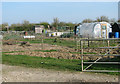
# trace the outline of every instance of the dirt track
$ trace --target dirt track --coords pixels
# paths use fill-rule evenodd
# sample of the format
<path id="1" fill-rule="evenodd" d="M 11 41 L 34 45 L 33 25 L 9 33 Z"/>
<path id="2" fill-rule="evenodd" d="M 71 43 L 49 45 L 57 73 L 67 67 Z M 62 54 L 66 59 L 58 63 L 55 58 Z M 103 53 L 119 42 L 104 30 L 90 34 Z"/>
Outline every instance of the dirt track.
<path id="1" fill-rule="evenodd" d="M 96 73 L 79 72 L 75 72 L 61 71 L 50 70 L 44 69 L 39 68 L 39 69 L 32 68 L 28 68 L 17 66 L 15 66 L 3 65 L 2 74 L 3 81 L 8 82 L 118 82 L 118 76 L 109 75 Z"/>

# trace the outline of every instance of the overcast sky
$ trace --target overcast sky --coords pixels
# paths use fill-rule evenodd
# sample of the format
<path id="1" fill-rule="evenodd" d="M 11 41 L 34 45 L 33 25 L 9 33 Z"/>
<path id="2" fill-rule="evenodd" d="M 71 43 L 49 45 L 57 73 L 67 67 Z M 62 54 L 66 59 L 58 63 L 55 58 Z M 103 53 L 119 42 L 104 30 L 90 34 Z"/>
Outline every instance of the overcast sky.
<path id="1" fill-rule="evenodd" d="M 60 21 L 68 22 L 79 23 L 84 19 L 89 18 L 95 20 L 96 18 L 97 17 L 103 15 L 108 16 L 110 18 L 115 18 L 117 21 L 118 17 L 118 2 L 2 2 L 2 22 L 4 23 L 6 22 L 10 24 L 17 23 L 21 23 L 25 20 L 27 20 L 31 22 L 32 23 L 49 22 L 49 23 L 53 22 L 53 18 L 58 17 Z"/>

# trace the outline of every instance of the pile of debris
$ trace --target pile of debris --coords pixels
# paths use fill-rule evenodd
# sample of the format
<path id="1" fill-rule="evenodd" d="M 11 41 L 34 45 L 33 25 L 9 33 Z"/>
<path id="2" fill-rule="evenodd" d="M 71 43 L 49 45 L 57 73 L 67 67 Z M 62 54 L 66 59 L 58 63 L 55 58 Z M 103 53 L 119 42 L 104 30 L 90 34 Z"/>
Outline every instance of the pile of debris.
<path id="1" fill-rule="evenodd" d="M 24 46 L 22 47 L 27 46 L 31 46 L 29 42 L 26 42 L 24 41 L 20 43 L 20 46 Z"/>
<path id="2" fill-rule="evenodd" d="M 3 43 L 3 45 L 13 45 L 20 44 L 20 46 L 31 46 L 29 42 L 24 41 L 20 41 L 10 40 L 4 40 Z"/>
<path id="3" fill-rule="evenodd" d="M 3 45 L 15 45 L 17 42 L 13 40 L 3 40 Z"/>

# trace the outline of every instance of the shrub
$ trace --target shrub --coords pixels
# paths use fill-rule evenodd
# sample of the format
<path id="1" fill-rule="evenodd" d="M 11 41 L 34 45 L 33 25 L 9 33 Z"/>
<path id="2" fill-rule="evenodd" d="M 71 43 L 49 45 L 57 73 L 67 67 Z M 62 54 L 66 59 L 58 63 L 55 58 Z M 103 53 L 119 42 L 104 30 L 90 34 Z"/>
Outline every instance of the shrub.
<path id="1" fill-rule="evenodd" d="M 69 38 L 74 36 L 74 34 L 72 32 L 71 34 L 69 33 L 65 34 L 67 33 L 65 33 L 59 37 L 64 38 Z"/>

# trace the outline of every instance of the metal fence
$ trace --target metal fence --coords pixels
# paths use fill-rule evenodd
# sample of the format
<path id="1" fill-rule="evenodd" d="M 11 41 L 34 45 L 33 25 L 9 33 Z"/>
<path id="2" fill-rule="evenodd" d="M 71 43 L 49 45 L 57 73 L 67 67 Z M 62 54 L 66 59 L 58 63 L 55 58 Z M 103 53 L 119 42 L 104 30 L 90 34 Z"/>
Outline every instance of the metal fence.
<path id="1" fill-rule="evenodd" d="M 120 57 L 120 53 L 118 54 L 110 54 L 110 53 L 114 48 L 117 52 L 120 48 L 120 39 L 114 38 L 110 38 L 112 39 L 81 39 L 79 40 L 80 44 L 80 48 L 81 52 L 80 50 L 81 60 L 81 65 L 82 71 L 93 72 L 120 72 L 119 70 L 114 71 L 116 70 L 87 70 L 92 66 L 94 65 L 92 64 L 113 64 L 120 65 L 120 61 L 115 62 L 111 61 L 107 62 L 109 61 L 100 62 L 99 63 L 100 59 L 105 59 L 102 57 L 107 56 L 109 56 L 107 57 L 112 56 L 117 57 L 119 59 L 118 57 Z M 105 52 L 107 53 L 101 54 L 84 54 L 84 49 L 107 49 L 109 50 Z M 84 62 L 84 57 L 87 56 L 97 56 L 99 57 L 95 60 L 91 62 Z M 93 44 L 97 42 L 98 40 L 99 42 L 102 41 L 102 43 L 105 43 L 106 40 L 106 44 L 102 46 L 105 46 L 103 47 L 101 46 L 97 47 L 96 47 L 98 45 L 96 44 L 95 44 L 96 46 L 95 47 L 94 47 L 90 46 L 90 41 L 92 41 L 92 45 Z M 111 42 L 116 42 L 112 44 L 118 43 L 115 45 L 117 46 L 110 46 Z M 85 63 L 86 64 L 90 64 L 88 66 L 84 68 Z M 85 43 L 86 41 L 88 45 L 86 47 Z"/>

